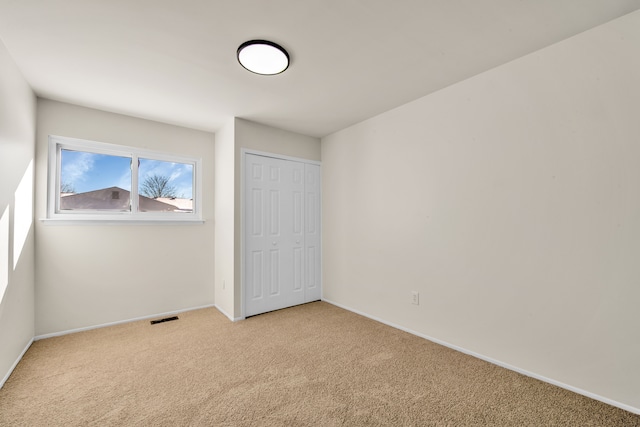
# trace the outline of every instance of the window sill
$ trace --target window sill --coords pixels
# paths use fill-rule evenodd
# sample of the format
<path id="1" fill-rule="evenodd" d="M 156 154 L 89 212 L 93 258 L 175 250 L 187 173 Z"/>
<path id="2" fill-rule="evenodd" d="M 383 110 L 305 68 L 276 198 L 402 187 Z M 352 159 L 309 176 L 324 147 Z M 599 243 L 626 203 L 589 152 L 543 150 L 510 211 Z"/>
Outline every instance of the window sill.
<path id="1" fill-rule="evenodd" d="M 84 225 L 88 226 L 95 225 L 162 225 L 203 225 L 206 221 L 201 219 L 84 219 L 42 218 L 39 221 L 46 225 Z"/>

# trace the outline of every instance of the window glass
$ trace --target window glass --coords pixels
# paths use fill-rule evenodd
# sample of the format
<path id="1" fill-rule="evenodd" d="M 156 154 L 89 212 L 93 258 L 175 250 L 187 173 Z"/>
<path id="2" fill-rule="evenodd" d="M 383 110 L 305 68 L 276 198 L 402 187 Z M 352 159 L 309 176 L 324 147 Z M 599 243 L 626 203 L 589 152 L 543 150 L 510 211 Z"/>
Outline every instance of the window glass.
<path id="1" fill-rule="evenodd" d="M 131 165 L 131 158 L 112 155 L 62 149 L 61 153 L 60 194 L 59 211 L 80 210 L 115 211 L 130 211 Z"/>
<path id="2" fill-rule="evenodd" d="M 175 221 L 202 222 L 201 160 L 196 158 L 138 148 L 50 135 L 49 140 L 47 218 L 55 220 L 104 221 Z"/>
<path id="3" fill-rule="evenodd" d="M 193 213 L 193 187 L 194 169 L 193 164 L 139 158 L 138 177 L 139 211 L 144 212 L 168 212 Z"/>

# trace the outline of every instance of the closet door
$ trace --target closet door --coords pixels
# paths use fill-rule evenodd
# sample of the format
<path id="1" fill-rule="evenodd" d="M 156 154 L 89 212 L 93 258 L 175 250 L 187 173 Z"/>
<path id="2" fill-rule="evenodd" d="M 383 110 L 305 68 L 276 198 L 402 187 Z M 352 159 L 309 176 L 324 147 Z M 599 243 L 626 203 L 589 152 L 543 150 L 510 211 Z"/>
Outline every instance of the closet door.
<path id="1" fill-rule="evenodd" d="M 245 156 L 245 249 L 244 293 L 245 307 L 245 317 L 307 302 L 305 294 L 305 253 L 307 249 L 305 245 L 305 163 L 249 154 Z"/>

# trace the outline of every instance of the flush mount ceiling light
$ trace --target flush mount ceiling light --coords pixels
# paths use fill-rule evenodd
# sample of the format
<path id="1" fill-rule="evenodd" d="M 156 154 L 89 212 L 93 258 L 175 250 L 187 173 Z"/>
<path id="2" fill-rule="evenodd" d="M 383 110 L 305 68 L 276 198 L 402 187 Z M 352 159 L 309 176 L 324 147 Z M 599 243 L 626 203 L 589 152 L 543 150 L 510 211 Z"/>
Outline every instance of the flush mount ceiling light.
<path id="1" fill-rule="evenodd" d="M 286 50 L 276 43 L 264 40 L 250 40 L 240 45 L 237 51 L 237 57 L 240 64 L 246 69 L 254 73 L 264 75 L 273 75 L 281 73 L 287 69 L 289 65 L 289 56 Z"/>

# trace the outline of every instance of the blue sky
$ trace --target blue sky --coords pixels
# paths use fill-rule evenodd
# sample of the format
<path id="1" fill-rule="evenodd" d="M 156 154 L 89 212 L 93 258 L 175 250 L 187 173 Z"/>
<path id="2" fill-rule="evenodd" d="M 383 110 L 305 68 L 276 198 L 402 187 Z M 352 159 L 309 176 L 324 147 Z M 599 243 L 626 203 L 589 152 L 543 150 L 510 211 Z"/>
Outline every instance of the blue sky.
<path id="1" fill-rule="evenodd" d="M 75 193 L 80 193 L 115 186 L 131 191 L 131 181 L 130 158 L 76 151 L 62 150 L 61 165 L 61 182 L 72 186 Z M 176 188 L 177 196 L 181 198 L 192 198 L 193 165 L 163 161 L 153 160 L 141 158 L 139 168 L 139 183 L 144 182 L 145 178 L 154 174 L 168 177 L 170 185 Z"/>

